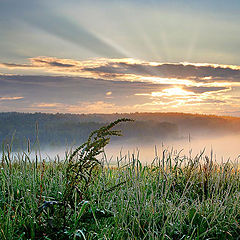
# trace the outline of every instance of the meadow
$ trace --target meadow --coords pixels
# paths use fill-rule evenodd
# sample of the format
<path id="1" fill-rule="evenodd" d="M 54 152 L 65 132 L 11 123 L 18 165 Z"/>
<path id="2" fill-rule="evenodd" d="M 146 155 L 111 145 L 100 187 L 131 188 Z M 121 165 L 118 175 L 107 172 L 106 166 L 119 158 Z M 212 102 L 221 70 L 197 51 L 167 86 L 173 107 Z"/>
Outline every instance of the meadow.
<path id="1" fill-rule="evenodd" d="M 86 142 L 73 151 L 66 153 L 65 159 L 56 159 L 49 161 L 40 158 L 37 151 L 34 159 L 30 158 L 31 150 L 30 144 L 27 151 L 16 154 L 11 152 L 11 145 L 3 148 L 0 166 L 0 238 L 5 240 L 14 239 L 124 239 L 232 239 L 240 239 L 240 172 L 238 162 L 217 163 L 213 159 L 213 155 L 205 156 L 204 152 L 193 157 L 184 155 L 180 152 L 165 150 L 148 165 L 143 165 L 137 154 L 118 157 L 116 165 L 111 165 L 102 152 L 105 146 L 109 143 L 110 137 L 114 135 L 119 136 L 120 132 L 111 129 L 119 122 L 115 122 L 92 133 Z"/>

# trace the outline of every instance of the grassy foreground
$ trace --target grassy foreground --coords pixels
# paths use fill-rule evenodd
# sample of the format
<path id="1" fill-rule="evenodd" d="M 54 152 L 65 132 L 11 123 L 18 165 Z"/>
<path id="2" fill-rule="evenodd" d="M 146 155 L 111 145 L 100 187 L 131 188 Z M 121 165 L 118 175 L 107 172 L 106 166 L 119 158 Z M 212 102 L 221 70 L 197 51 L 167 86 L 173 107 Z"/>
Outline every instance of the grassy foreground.
<path id="1" fill-rule="evenodd" d="M 238 164 L 228 163 L 218 165 L 212 161 L 212 156 L 208 157 L 201 154 L 195 158 L 183 156 L 172 151 L 165 151 L 148 166 L 143 166 L 137 156 L 118 157 L 116 167 L 110 167 L 107 159 L 99 160 L 99 155 L 110 140 L 110 136 L 120 136 L 122 132 L 111 129 L 121 122 L 133 121 L 130 119 L 119 119 L 91 133 L 87 141 L 66 156 L 65 160 L 41 161 L 37 154 L 34 161 L 30 156 L 30 146 L 27 153 L 13 155 L 9 146 L 7 152 L 3 151 L 0 166 L 0 238 L 4 240 L 17 239 L 59 239 L 174 239 L 178 240 L 197 239 L 240 239 L 240 173 Z"/>
<path id="2" fill-rule="evenodd" d="M 151 166 L 142 166 L 136 156 L 119 159 L 117 167 L 110 167 L 106 165 L 101 168 L 95 169 L 93 180 L 86 190 L 84 199 L 79 199 L 77 191 L 74 192 L 73 205 L 65 209 L 64 220 L 62 220 L 63 210 L 59 213 L 59 206 L 53 203 L 62 199 L 66 186 L 66 173 L 67 161 L 40 162 L 36 161 L 30 162 L 26 153 L 13 156 L 11 153 L 4 154 L 2 159 L 0 173 L 0 239 L 11 239 L 239 239 L 240 233 L 240 174 L 238 166 L 229 163 L 218 165 L 213 163 L 209 158 L 201 156 L 191 159 L 170 152 L 164 151 L 162 155 L 155 159 Z M 39 212 L 44 206 L 46 211 Z"/>

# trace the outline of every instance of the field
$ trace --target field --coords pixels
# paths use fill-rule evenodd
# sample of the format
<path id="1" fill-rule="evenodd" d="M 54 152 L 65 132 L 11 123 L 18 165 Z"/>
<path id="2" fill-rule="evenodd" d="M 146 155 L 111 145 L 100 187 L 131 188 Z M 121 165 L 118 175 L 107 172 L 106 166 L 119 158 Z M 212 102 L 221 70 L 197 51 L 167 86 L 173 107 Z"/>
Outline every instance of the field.
<path id="1" fill-rule="evenodd" d="M 143 166 L 136 155 L 119 157 L 116 166 L 110 165 L 106 158 L 95 158 L 109 141 L 105 129 L 109 135 L 119 134 L 107 128 L 93 134 L 89 141 L 71 153 L 66 154 L 65 160 L 56 159 L 46 162 L 40 159 L 37 153 L 34 160 L 29 157 L 31 150 L 17 154 L 12 154 L 10 145 L 3 154 L 1 162 L 0 175 L 0 238 L 4 240 L 19 239 L 142 239 L 239 239 L 240 233 L 240 173 L 238 163 L 229 162 L 220 164 L 214 163 L 211 156 L 207 156 L 203 153 L 195 157 L 188 157 L 174 151 L 164 151 L 148 166 Z"/>

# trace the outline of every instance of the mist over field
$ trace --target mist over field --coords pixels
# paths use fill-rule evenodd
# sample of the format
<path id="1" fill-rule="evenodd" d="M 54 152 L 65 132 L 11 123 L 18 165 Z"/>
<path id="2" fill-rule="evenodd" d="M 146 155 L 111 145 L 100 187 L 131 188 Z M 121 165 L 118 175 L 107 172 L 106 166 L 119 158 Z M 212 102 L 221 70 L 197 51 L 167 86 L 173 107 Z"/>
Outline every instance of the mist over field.
<path id="1" fill-rule="evenodd" d="M 116 160 L 123 156 L 130 156 L 139 154 L 139 159 L 144 163 L 150 164 L 156 156 L 161 158 L 163 150 L 173 151 L 176 154 L 181 151 L 181 155 L 194 157 L 199 154 L 204 150 L 204 155 L 212 155 L 213 159 L 220 163 L 228 160 L 237 161 L 240 154 L 240 118 L 235 118 L 223 117 L 208 115 L 204 115 L 173 113 L 146 113 L 124 114 L 93 114 L 85 115 L 63 114 L 47 114 L 37 113 L 33 114 L 11 113 L 0 113 L 0 140 L 4 143 L 5 147 L 13 141 L 12 147 L 16 152 L 26 150 L 27 142 L 31 142 L 33 158 L 37 148 L 36 145 L 36 137 L 38 140 L 42 159 L 53 159 L 57 156 L 62 160 L 65 156 L 65 152 L 75 148 L 85 141 L 91 132 L 103 126 L 108 122 L 125 117 L 133 119 L 136 121 L 121 124 L 115 129 L 122 130 L 123 137 L 113 137 L 105 150 L 107 158 L 112 164 L 116 164 Z"/>
<path id="2" fill-rule="evenodd" d="M 157 155 L 161 159 L 164 150 L 171 151 L 175 154 L 180 153 L 181 156 L 190 156 L 194 157 L 201 154 L 203 151 L 203 156 L 213 156 L 213 160 L 218 163 L 230 161 L 235 162 L 240 161 L 240 134 L 236 135 L 212 136 L 208 137 L 192 136 L 189 142 L 189 138 L 176 139 L 178 140 L 171 139 L 163 141 L 155 139 L 150 142 L 148 141 L 142 141 L 138 142 L 133 140 L 122 140 L 115 142 L 111 142 L 105 149 L 105 156 L 101 155 L 100 160 L 106 157 L 109 162 L 109 164 L 114 165 L 117 163 L 117 159 L 125 158 L 126 155 L 126 160 L 133 156 L 131 155 L 138 156 L 140 161 L 144 164 L 151 164 Z M 57 147 L 45 147 L 41 150 L 41 154 L 42 158 L 49 160 L 60 159 L 64 158 L 66 152 L 68 152 L 72 149 L 74 149 L 77 145 Z"/>
<path id="3" fill-rule="evenodd" d="M 214 136 L 206 137 L 200 137 L 192 138 L 190 142 L 186 139 L 170 140 L 161 142 L 156 140 L 152 142 L 140 143 L 139 144 L 131 142 L 118 144 L 112 144 L 106 149 L 106 153 L 108 158 L 113 157 L 111 158 L 116 160 L 116 156 L 120 156 L 121 151 L 122 156 L 134 153 L 139 153 L 139 158 L 142 162 L 147 164 L 151 163 L 156 156 L 156 149 L 157 151 L 157 155 L 161 158 L 163 150 L 174 151 L 177 155 L 181 150 L 181 155 L 191 156 L 194 157 L 204 151 L 204 155 L 210 156 L 212 151 L 213 156 L 213 160 L 219 163 L 223 161 L 224 163 L 228 160 L 235 161 L 239 160 L 240 154 L 240 134 L 238 135 L 229 135 L 218 137 Z"/>

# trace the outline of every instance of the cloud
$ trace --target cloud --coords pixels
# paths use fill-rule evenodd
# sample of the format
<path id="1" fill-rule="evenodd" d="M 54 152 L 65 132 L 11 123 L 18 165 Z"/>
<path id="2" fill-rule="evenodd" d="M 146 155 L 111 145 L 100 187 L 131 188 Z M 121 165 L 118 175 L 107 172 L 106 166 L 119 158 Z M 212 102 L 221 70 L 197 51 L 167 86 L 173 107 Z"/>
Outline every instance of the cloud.
<path id="1" fill-rule="evenodd" d="M 225 65 L 207 64 L 178 63 L 145 63 L 147 62 L 140 63 L 136 63 L 120 62 L 114 63 L 110 62 L 103 66 L 96 67 L 86 68 L 84 70 L 101 74 L 105 73 L 110 75 L 117 74 L 131 74 L 144 76 L 155 77 L 169 78 L 184 79 L 188 79 L 196 81 L 210 82 L 217 81 L 233 81 L 240 82 L 240 67 L 238 66 Z"/>
<path id="2" fill-rule="evenodd" d="M 0 101 L 7 100 L 18 100 L 23 99 L 23 97 L 19 97 L 15 96 L 16 97 L 0 97 Z"/>
<path id="3" fill-rule="evenodd" d="M 27 108 L 29 112 L 30 111 L 52 112 L 76 113 L 86 113 L 84 114 L 93 113 L 103 113 L 124 112 L 130 112 L 132 108 L 132 106 L 121 106 L 117 104 L 105 102 L 103 101 L 87 101 L 85 102 L 80 102 L 75 104 L 55 103 L 50 103 L 44 102 L 37 104 L 33 104 Z"/>
<path id="4" fill-rule="evenodd" d="M 113 112 L 156 111 L 185 111 L 196 110 L 202 112 L 222 112 L 226 110 L 234 112 L 239 108 L 240 100 L 238 96 L 240 92 L 240 82 L 239 77 L 240 67 L 231 65 L 202 64 L 182 63 L 165 63 L 147 62 L 131 59 L 111 59 L 101 58 L 86 60 L 63 59 L 48 57 L 31 58 L 29 64 L 5 63 L 0 64 L 3 69 L 11 69 L 14 73 L 19 69 L 24 70 L 25 74 L 4 74 L 0 75 L 0 96 L 22 96 L 24 99 L 16 104 L 5 103 L 4 107 L 14 110 L 34 111 L 61 112 L 99 112 L 104 112 L 108 113 Z M 46 75 L 29 75 L 28 70 L 34 70 L 36 69 Z M 0 110 L 3 109 L 3 104 Z"/>
<path id="5" fill-rule="evenodd" d="M 146 81 L 171 81 L 175 80 L 175 83 L 180 83 L 184 80 L 189 83 L 208 84 L 217 82 L 240 83 L 240 66 L 234 65 L 204 64 L 182 63 L 167 63 L 149 62 L 131 59 L 113 59 L 99 58 L 85 61 L 68 59 L 62 59 L 50 57 L 36 57 L 30 59 L 31 64 L 0 63 L 0 67 L 10 69 L 41 69 L 46 72 L 72 75 L 115 80 Z"/>
<path id="6" fill-rule="evenodd" d="M 89 113 L 106 113 L 121 112 L 124 108 L 126 109 L 127 107 L 120 107 L 115 104 L 102 101 L 98 101 L 96 102 L 83 102 L 78 105 L 73 105 L 67 106 L 67 111 L 70 112 L 75 112 L 82 113 L 80 112 Z"/>
<path id="7" fill-rule="evenodd" d="M 41 108 L 55 108 L 59 106 L 59 104 L 57 103 L 39 103 L 35 104 L 32 104 L 32 107 Z"/>
<path id="8" fill-rule="evenodd" d="M 39 68 L 36 66 L 35 68 L 33 65 L 27 64 L 23 64 L 7 63 L 0 63 L 0 68 L 16 69 L 26 69 Z"/>
<path id="9" fill-rule="evenodd" d="M 42 104 L 43 102 L 52 103 L 56 103 L 76 104 L 80 102 L 95 102 L 102 101 L 107 98 L 112 104 L 129 105 L 133 105 L 137 103 L 142 103 L 147 100 L 144 97 L 140 98 L 135 96 L 136 93 L 141 93 L 159 91 L 172 86 L 168 84 L 156 84 L 149 82 L 116 81 L 81 77 L 67 76 L 55 76 L 21 75 L 0 75 L 0 95 L 6 96 L 6 94 L 15 96 L 19 95 L 24 97 L 24 101 L 21 106 L 12 106 L 12 108 L 19 107 L 23 108 L 31 103 Z"/>
<path id="10" fill-rule="evenodd" d="M 67 63 L 62 63 L 58 61 L 55 61 L 47 62 L 43 60 L 39 59 L 33 59 L 33 64 L 34 62 L 36 63 L 40 63 L 40 65 L 41 67 L 41 64 L 45 64 L 55 67 L 62 67 L 64 68 L 73 67 L 76 65 Z M 39 64 L 34 64 L 37 65 Z"/>
<path id="11" fill-rule="evenodd" d="M 202 94 L 200 93 L 213 92 L 222 92 L 229 91 L 232 89 L 228 87 L 212 87 L 192 86 L 191 87 L 185 86 L 184 89 L 188 91 L 193 91 L 191 92 Z"/>

